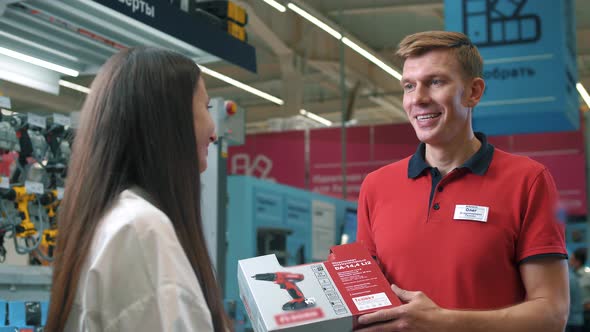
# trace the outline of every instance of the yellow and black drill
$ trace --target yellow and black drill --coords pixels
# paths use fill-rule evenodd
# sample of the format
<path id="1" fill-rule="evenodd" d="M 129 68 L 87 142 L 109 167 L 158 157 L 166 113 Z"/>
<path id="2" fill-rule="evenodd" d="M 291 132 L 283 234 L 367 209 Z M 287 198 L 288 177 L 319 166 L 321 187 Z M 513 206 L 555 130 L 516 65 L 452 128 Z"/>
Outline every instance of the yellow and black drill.
<path id="1" fill-rule="evenodd" d="M 15 227 L 16 236 L 22 238 L 26 238 L 37 234 L 37 231 L 34 225 L 31 221 L 29 212 L 28 208 L 29 202 L 36 200 L 36 195 L 34 194 L 27 193 L 24 186 L 15 186 L 10 189 L 4 194 L 4 198 L 11 201 L 15 202 L 17 210 L 19 211 L 19 215 L 21 219 L 21 223 Z"/>

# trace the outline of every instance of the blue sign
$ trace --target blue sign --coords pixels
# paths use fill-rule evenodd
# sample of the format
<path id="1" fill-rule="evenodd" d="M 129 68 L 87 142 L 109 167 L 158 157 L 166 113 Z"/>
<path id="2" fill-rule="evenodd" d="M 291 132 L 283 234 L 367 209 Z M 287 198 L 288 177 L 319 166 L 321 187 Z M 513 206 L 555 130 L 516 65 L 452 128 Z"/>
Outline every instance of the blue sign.
<path id="1" fill-rule="evenodd" d="M 492 135 L 578 130 L 580 119 L 578 99 L 576 89 L 577 75 L 576 58 L 574 0 L 445 0 L 445 23 L 447 31 L 457 31 L 465 33 L 478 48 L 484 60 L 484 78 L 486 82 L 486 90 L 482 99 L 474 111 L 474 129 Z"/>

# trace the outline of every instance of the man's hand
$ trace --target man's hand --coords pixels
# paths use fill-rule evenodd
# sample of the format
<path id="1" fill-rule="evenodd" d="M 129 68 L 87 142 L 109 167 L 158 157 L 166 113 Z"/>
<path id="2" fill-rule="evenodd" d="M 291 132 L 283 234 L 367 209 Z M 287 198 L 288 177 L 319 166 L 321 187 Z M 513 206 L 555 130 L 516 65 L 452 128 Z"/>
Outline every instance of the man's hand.
<path id="1" fill-rule="evenodd" d="M 394 285 L 390 286 L 395 293 L 405 304 L 391 309 L 387 309 L 364 315 L 359 317 L 359 323 L 364 325 L 375 324 L 369 327 L 358 330 L 360 332 L 397 332 L 414 331 L 419 332 L 444 331 L 445 327 L 444 310 L 438 306 L 422 292 L 416 292 L 404 290 Z"/>

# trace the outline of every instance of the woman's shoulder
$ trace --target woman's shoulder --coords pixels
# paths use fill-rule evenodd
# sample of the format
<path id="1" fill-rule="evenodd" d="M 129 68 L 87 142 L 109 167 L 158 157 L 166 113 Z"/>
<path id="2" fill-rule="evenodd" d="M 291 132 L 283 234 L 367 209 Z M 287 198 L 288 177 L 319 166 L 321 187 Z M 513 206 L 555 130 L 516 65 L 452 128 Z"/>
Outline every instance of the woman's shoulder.
<path id="1" fill-rule="evenodd" d="M 174 230 L 171 222 L 164 212 L 150 202 L 142 195 L 140 191 L 133 189 L 128 189 L 121 192 L 110 209 L 103 217 L 98 226 L 97 233 L 100 234 L 99 239 L 106 240 L 121 233 L 126 233 L 131 236 L 145 237 L 148 233 L 173 234 Z"/>

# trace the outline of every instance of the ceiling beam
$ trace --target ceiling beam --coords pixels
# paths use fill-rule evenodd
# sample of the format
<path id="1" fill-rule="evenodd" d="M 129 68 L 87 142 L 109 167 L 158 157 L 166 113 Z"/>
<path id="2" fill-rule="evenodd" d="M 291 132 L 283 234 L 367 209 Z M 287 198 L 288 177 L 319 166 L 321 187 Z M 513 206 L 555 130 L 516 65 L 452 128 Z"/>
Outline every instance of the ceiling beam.
<path id="1" fill-rule="evenodd" d="M 346 57 L 346 61 L 345 84 L 349 89 L 353 87 L 355 81 L 362 81 L 361 94 L 368 95 L 375 95 L 369 99 L 376 104 L 388 110 L 393 118 L 401 118 L 405 117 L 405 113 L 402 109 L 401 104 L 396 96 L 381 96 L 385 91 L 398 90 L 402 91 L 396 80 L 382 77 L 379 77 L 377 73 L 382 74 L 380 70 L 377 72 L 368 70 L 364 71 L 355 69 L 350 67 L 356 67 L 358 63 L 357 59 Z M 332 61 L 310 61 L 309 65 L 322 72 L 333 81 L 339 82 L 340 78 L 339 69 L 339 63 Z"/>
<path id="2" fill-rule="evenodd" d="M 266 105 L 249 106 L 245 106 L 246 110 L 246 119 L 248 123 L 253 122 L 261 121 L 272 118 L 278 118 L 292 116 L 282 111 L 280 107 L 264 104 Z M 306 102 L 302 104 L 303 108 L 310 112 L 321 115 L 323 113 L 328 113 L 341 110 L 341 99 L 337 98 L 322 101 Z M 369 107 L 374 104 L 366 98 L 360 98 L 360 95 L 356 103 L 356 107 L 359 108 Z"/>

